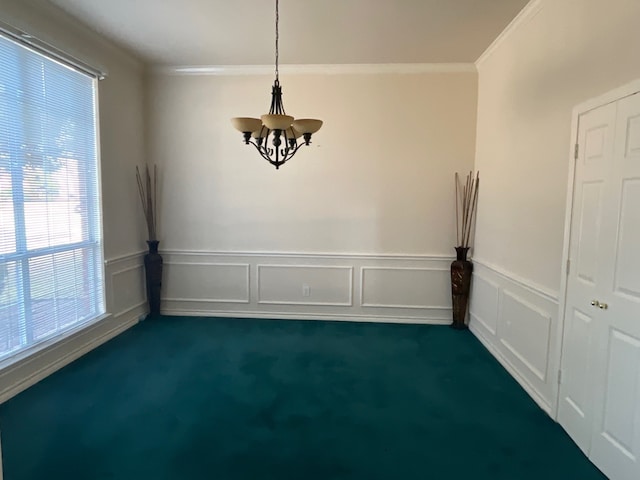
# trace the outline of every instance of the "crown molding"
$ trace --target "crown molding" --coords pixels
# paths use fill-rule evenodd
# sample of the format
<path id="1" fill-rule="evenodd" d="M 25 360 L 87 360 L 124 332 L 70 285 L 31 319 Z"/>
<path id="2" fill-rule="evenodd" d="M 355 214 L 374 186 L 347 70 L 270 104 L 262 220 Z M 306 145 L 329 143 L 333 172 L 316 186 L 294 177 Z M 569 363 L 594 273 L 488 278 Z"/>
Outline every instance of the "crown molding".
<path id="1" fill-rule="evenodd" d="M 419 64 L 320 64 L 298 65 L 279 65 L 280 73 L 298 75 L 345 75 L 404 74 L 445 73 L 477 73 L 476 65 L 472 63 L 423 63 Z M 203 65 L 201 66 L 158 66 L 152 69 L 153 73 L 163 75 L 194 76 L 233 76 L 256 75 L 272 75 L 274 71 L 274 65 Z"/>
<path id="2" fill-rule="evenodd" d="M 543 0 L 531 0 L 489 46 L 480 56 L 475 62 L 475 66 L 479 68 L 500 46 L 504 42 L 516 31 L 530 21 L 540 12 L 544 5 Z"/>

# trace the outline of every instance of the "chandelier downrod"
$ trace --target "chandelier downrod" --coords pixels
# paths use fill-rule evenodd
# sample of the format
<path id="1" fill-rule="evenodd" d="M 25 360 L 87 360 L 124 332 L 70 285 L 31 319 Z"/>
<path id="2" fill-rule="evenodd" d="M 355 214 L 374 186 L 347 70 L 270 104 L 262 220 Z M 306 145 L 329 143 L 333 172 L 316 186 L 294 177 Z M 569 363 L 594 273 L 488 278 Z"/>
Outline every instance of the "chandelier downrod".
<path id="1" fill-rule="evenodd" d="M 260 119 L 249 117 L 237 117 L 231 119 L 233 126 L 243 134 L 245 144 L 250 144 L 254 146 L 260 155 L 277 169 L 283 164 L 292 158 L 302 145 L 310 146 L 312 134 L 317 132 L 321 128 L 323 121 L 315 119 L 296 119 L 286 114 L 282 100 L 282 90 L 279 80 L 279 0 L 276 0 L 275 17 L 275 79 L 272 88 L 272 98 L 268 114 L 262 115 Z M 304 141 L 297 141 L 301 136 Z"/>
<path id="2" fill-rule="evenodd" d="M 276 0 L 275 19 L 275 81 L 278 82 L 279 80 L 279 0 Z"/>

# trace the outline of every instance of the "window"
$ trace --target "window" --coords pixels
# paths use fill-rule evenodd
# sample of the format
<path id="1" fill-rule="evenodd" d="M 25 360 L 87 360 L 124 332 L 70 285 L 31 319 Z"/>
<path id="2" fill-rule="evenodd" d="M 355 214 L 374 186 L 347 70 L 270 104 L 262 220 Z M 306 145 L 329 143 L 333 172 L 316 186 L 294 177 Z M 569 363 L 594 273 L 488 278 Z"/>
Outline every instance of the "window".
<path id="1" fill-rule="evenodd" d="M 96 79 L 8 36 L 0 34 L 0 361 L 97 318 L 104 313 L 104 283 L 98 173 L 96 110 Z"/>

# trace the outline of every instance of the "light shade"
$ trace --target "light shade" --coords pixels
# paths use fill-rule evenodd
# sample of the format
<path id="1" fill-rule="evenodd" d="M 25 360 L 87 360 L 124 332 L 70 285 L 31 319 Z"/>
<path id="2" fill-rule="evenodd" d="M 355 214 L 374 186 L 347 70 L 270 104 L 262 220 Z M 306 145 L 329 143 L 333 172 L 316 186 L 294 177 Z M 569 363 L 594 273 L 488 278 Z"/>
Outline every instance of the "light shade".
<path id="1" fill-rule="evenodd" d="M 287 129 L 286 130 L 286 135 L 288 139 L 295 139 L 299 138 L 304 134 L 292 127 Z"/>
<path id="2" fill-rule="evenodd" d="M 298 119 L 293 122 L 293 128 L 303 134 L 307 133 L 312 134 L 318 131 L 321 127 L 323 123 L 321 120 L 313 119 Z"/>
<path id="3" fill-rule="evenodd" d="M 262 122 L 269 130 L 285 130 L 291 126 L 293 121 L 294 121 L 294 117 L 288 115 L 276 114 L 266 114 L 261 116 Z M 250 131 L 257 130 L 254 129 Z"/>
<path id="4" fill-rule="evenodd" d="M 248 117 L 236 117 L 231 119 L 232 125 L 239 131 L 244 133 L 247 132 L 253 132 L 260 129 L 262 125 L 260 119 Z"/>

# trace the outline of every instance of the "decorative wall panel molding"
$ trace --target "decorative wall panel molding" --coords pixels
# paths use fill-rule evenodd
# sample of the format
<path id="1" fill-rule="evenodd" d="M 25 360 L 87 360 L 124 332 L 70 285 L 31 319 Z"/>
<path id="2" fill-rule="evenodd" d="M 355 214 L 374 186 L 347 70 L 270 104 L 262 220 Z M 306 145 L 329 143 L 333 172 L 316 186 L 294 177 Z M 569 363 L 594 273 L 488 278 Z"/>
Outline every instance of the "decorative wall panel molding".
<path id="1" fill-rule="evenodd" d="M 270 265 L 258 264 L 257 268 L 258 304 L 290 305 L 325 306 L 345 306 L 349 307 L 353 305 L 353 266 L 303 265 Z"/>
<path id="2" fill-rule="evenodd" d="M 120 315 L 132 307 L 145 303 L 145 293 L 144 276 L 144 266 L 140 264 L 127 267 L 110 273 L 111 292 L 113 298 L 112 311 Z"/>
<path id="3" fill-rule="evenodd" d="M 470 310 L 470 329 L 542 408 L 551 415 L 554 410 L 555 390 L 559 366 L 555 364 L 554 355 L 556 338 L 550 334 L 557 327 L 558 301 L 556 296 L 524 281 L 517 276 L 487 265 L 480 261 L 474 260 L 475 267 L 472 288 Z"/>
<path id="4" fill-rule="evenodd" d="M 500 311 L 499 301 L 500 290 L 498 285 L 476 274 L 473 278 L 472 282 L 472 295 L 479 300 L 471 303 L 470 314 L 471 320 L 479 323 L 492 335 L 497 335 L 498 318 L 496 313 Z"/>
<path id="5" fill-rule="evenodd" d="M 167 251 L 162 252 L 167 267 L 165 271 L 162 310 L 164 314 L 211 316 L 313 319 L 442 324 L 451 323 L 451 305 L 448 274 L 452 256 L 338 254 L 323 253 Z"/>
<path id="6" fill-rule="evenodd" d="M 108 314 L 112 314 L 116 318 L 128 316 L 135 311 L 140 317 L 147 311 L 146 303 L 145 279 L 143 262 L 145 251 L 141 251 L 105 260 L 106 309 Z"/>
<path id="7" fill-rule="evenodd" d="M 362 267 L 360 279 L 361 289 L 361 305 L 367 307 L 396 308 L 423 309 L 434 309 L 447 310 L 451 308 L 450 303 L 437 304 L 450 296 L 449 269 L 433 268 L 383 267 Z"/>
<path id="8" fill-rule="evenodd" d="M 250 303 L 250 265 L 246 263 L 209 263 L 179 262 L 172 261 L 164 263 L 163 296 L 166 301 L 220 303 Z"/>
<path id="9" fill-rule="evenodd" d="M 505 347 L 512 353 L 534 374 L 545 383 L 547 376 L 547 366 L 549 354 L 548 344 L 550 335 L 551 316 L 518 296 L 504 289 L 502 295 L 501 308 L 499 312 L 500 340 Z"/>

